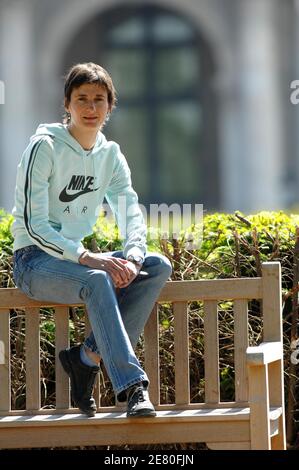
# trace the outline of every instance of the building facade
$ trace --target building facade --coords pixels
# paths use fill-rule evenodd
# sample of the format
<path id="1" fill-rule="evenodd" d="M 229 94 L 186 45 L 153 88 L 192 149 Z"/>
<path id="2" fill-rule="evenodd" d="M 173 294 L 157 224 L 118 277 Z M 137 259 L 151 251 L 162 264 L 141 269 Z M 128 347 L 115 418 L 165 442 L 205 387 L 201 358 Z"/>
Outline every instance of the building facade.
<path id="1" fill-rule="evenodd" d="M 108 138 L 118 141 L 131 167 L 134 185 L 143 204 L 158 203 L 202 203 L 205 210 L 242 211 L 274 210 L 297 207 L 299 199 L 299 107 L 291 103 L 291 82 L 299 77 L 299 61 L 296 45 L 299 34 L 299 3 L 294 0 L 173 0 L 12 0 L 0 0 L 0 80 L 4 87 L 4 103 L 0 105 L 0 206 L 10 211 L 13 205 L 16 168 L 28 140 L 39 123 L 60 121 L 63 113 L 63 77 L 68 67 L 77 62 L 93 61 L 101 64 L 111 72 L 118 94 L 118 106 L 104 131 Z"/>

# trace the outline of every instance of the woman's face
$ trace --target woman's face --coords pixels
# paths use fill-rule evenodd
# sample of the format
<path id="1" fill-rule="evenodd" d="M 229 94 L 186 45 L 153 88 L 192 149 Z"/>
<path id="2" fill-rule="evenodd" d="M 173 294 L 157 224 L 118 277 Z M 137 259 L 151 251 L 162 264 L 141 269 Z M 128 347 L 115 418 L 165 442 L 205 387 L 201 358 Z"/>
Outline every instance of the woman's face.
<path id="1" fill-rule="evenodd" d="M 70 127 L 84 129 L 89 129 L 100 130 L 110 109 L 108 98 L 107 90 L 104 86 L 96 84 L 84 84 L 76 88 L 74 88 L 71 94 L 70 102 L 65 104 L 65 109 L 71 114 Z"/>

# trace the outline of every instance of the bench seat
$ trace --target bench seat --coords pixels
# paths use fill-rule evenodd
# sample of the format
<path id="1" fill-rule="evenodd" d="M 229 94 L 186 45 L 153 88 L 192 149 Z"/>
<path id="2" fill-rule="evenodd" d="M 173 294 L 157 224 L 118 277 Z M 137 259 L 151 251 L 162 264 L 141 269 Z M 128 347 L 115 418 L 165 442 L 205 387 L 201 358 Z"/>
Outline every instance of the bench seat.
<path id="1" fill-rule="evenodd" d="M 158 411 L 155 418 L 127 418 L 124 412 L 97 413 L 92 419 L 80 413 L 16 415 L 4 416 L 0 417 L 0 439 L 2 448 L 51 447 L 67 446 L 108 445 L 121 445 L 124 441 L 128 444 L 152 444 L 186 442 L 206 442 L 210 448 L 225 447 L 225 442 L 230 449 L 234 440 L 234 448 L 243 449 L 250 449 L 250 407 L 234 408 L 172 410 Z M 282 413 L 282 408 L 270 408 L 271 437 L 278 433 L 278 421 Z"/>

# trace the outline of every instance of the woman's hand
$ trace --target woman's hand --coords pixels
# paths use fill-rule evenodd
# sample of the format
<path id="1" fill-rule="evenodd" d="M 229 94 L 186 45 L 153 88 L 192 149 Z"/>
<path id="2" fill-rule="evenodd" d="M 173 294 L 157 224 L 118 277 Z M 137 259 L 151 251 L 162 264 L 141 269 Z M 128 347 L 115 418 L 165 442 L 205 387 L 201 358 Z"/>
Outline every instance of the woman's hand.
<path id="1" fill-rule="evenodd" d="M 79 261 L 80 264 L 96 269 L 102 270 L 108 273 L 111 277 L 114 284 L 116 288 L 122 288 L 126 287 L 135 279 L 139 272 L 138 267 L 133 263 L 124 259 L 114 257 L 101 254 L 102 253 L 94 253 L 86 251 L 80 256 Z"/>

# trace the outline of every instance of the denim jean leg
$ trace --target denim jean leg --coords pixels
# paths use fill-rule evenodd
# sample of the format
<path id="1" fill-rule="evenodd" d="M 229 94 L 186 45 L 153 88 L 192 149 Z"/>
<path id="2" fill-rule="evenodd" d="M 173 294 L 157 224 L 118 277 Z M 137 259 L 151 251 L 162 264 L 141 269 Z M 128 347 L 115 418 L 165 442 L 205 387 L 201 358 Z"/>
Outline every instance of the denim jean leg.
<path id="1" fill-rule="evenodd" d="M 158 253 L 148 253 L 145 257 L 142 269 L 148 273 L 148 276 L 143 277 L 139 276 L 126 288 L 120 290 L 119 299 L 119 306 L 123 322 L 133 347 L 135 348 L 146 323 L 157 299 L 165 283 L 170 276 L 172 269 L 170 261 L 164 256 Z M 85 345 L 91 350 L 102 356 L 96 344 L 92 331 L 90 335 L 85 341 Z M 115 252 L 110 252 L 109 254 L 116 257 L 124 258 L 122 250 Z"/>
<path id="2" fill-rule="evenodd" d="M 149 253 L 145 258 L 142 269 L 149 274 L 145 277 L 138 277 L 126 288 L 120 289 L 119 300 L 120 310 L 124 324 L 133 348 L 135 348 L 149 316 L 160 293 L 168 278 L 170 277 L 172 269 L 170 262 L 165 256 L 155 253 Z M 85 341 L 85 345 L 95 352 L 101 355 L 96 345 L 93 333 L 92 331 L 90 335 Z M 124 258 L 122 251 L 108 253 L 114 256 Z M 120 401 L 127 399 L 121 394 L 117 396 Z"/>
<path id="3" fill-rule="evenodd" d="M 129 384 L 133 384 L 139 381 L 144 380 L 148 381 L 146 374 L 142 369 L 136 357 L 122 319 L 114 287 L 110 276 L 103 271 L 97 271 L 95 276 L 90 277 L 88 288 L 81 293 L 86 304 L 94 337 L 115 391 L 119 392 L 127 388 Z M 109 357 L 109 362 L 105 361 L 105 357 Z M 102 341 L 98 342 L 98 338 L 102 338 Z"/>
<path id="4" fill-rule="evenodd" d="M 142 269 L 149 274 L 144 277 L 137 277 L 127 288 L 123 289 L 120 295 L 119 302 L 120 309 L 123 321 L 133 347 L 134 349 L 137 343 L 156 301 L 165 283 L 171 274 L 171 265 L 168 259 L 163 255 L 156 253 L 150 253 L 146 255 Z"/>
<path id="5" fill-rule="evenodd" d="M 16 262 L 15 272 L 22 273 L 18 278 L 18 286 L 34 299 L 62 303 L 85 303 L 98 349 L 100 352 L 115 392 L 118 393 L 135 383 L 148 379 L 135 355 L 123 323 L 111 278 L 106 272 L 89 268 L 76 263 L 57 259 L 40 250 L 37 257 L 34 253 L 30 258 L 28 253 L 24 256 L 19 256 Z"/>

